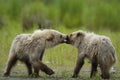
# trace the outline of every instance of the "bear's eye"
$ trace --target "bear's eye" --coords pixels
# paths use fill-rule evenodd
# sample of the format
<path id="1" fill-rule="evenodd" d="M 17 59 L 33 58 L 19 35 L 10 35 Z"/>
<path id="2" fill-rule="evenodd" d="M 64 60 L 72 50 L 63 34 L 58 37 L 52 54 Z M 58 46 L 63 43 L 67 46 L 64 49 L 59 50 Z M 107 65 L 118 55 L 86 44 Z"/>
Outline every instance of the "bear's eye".
<path id="1" fill-rule="evenodd" d="M 62 35 L 60 35 L 60 38 L 62 38 Z"/>
<path id="2" fill-rule="evenodd" d="M 70 34 L 70 38 L 72 35 L 73 34 Z"/>

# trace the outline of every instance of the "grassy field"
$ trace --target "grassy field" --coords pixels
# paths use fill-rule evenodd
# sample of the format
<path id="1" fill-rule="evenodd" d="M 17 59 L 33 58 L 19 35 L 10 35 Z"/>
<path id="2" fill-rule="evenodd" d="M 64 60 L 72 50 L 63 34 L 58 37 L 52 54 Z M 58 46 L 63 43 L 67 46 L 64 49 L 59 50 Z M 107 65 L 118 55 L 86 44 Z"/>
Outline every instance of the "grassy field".
<path id="1" fill-rule="evenodd" d="M 70 45 L 65 44 L 61 44 L 53 48 L 46 50 L 45 53 L 43 60 L 43 62 L 53 69 L 55 72 L 55 74 L 51 76 L 49 76 L 40 71 L 40 75 L 42 79 L 48 78 L 47 79 L 65 79 L 72 79 L 71 76 L 72 75 L 75 64 L 76 59 L 77 55 L 77 49 L 73 47 Z M 23 33 L 21 25 L 18 24 L 13 22 L 14 23 L 11 23 L 7 26 L 1 29 L 0 32 L 0 76 L 2 80 L 2 77 L 8 56 L 9 51 L 11 43 L 14 38 L 17 34 Z M 119 61 L 120 57 L 119 53 L 120 53 L 119 45 L 120 39 L 120 33 L 118 32 L 112 32 L 108 30 L 102 30 L 100 31 L 94 31 L 95 33 L 108 36 L 110 37 L 116 50 L 118 56 L 118 60 L 116 64 L 115 65 L 116 72 L 113 74 L 111 74 L 112 79 L 116 79 L 120 77 L 120 63 Z M 17 62 L 19 63 L 13 69 L 11 73 L 11 78 L 21 78 L 25 79 L 30 77 L 27 76 L 27 71 L 25 66 L 21 62 Z M 86 58 L 85 64 L 82 69 L 82 70 L 79 75 L 79 78 L 77 79 L 89 79 L 90 69 L 90 64 L 89 64 L 87 59 Z M 67 29 L 61 26 L 55 29 L 57 30 L 64 33 L 68 34 L 74 31 L 79 30 L 79 28 L 69 29 Z M 93 79 L 97 80 L 100 79 L 100 70 L 97 75 Z M 30 30 L 25 32 L 24 33 L 32 33 L 35 30 L 33 29 Z M 12 28 L 11 26 L 12 24 Z"/>
<path id="2" fill-rule="evenodd" d="M 8 57 L 9 51 L 12 41 L 17 34 L 24 33 L 31 33 L 37 28 L 39 24 L 44 26 L 42 27 L 44 28 L 50 25 L 46 23 L 50 23 L 51 28 L 55 29 L 61 32 L 66 34 L 70 34 L 72 32 L 80 29 L 92 31 L 96 33 L 96 34 L 105 35 L 110 37 L 115 47 L 117 53 L 118 59 L 114 67 L 115 67 L 116 71 L 114 74 L 111 74 L 111 78 L 115 80 L 120 78 L 120 53 L 120 45 L 120 15 L 120 7 L 119 0 L 68 0 L 70 1 L 64 0 L 0 0 L 0 80 L 9 80 L 7 79 L 13 80 L 13 79 L 17 80 L 21 80 L 22 79 L 20 78 L 31 80 L 35 78 L 29 78 L 27 75 L 27 70 L 25 66 L 25 65 L 20 62 L 19 61 L 17 65 L 13 69 L 11 73 L 11 78 L 6 78 L 2 77 L 6 64 L 7 59 Z M 54 80 L 58 79 L 63 80 L 63 79 L 72 80 L 71 76 L 74 68 L 77 55 L 77 49 L 73 47 L 70 45 L 65 44 L 61 44 L 53 48 L 46 50 L 44 55 L 43 62 L 53 69 L 55 72 L 55 74 L 51 76 L 46 75 L 42 71 L 40 74 L 42 79 Z M 89 65 L 87 58 L 83 67 L 81 72 L 80 72 L 78 80 L 81 79 L 89 79 L 90 69 L 90 63 Z M 100 70 L 99 73 L 92 79 L 95 80 L 101 80 L 100 75 Z M 25 31 L 22 30 L 26 27 L 22 24 L 27 24 L 30 29 L 26 29 Z M 40 78 L 36 79 L 37 80 Z"/>

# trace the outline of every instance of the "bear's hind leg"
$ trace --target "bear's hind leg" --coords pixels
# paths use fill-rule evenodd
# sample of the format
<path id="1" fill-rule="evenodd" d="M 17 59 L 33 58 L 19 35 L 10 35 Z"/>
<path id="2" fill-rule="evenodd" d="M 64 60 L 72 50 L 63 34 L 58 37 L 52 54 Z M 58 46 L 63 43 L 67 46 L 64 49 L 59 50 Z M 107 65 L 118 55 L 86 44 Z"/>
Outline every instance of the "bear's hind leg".
<path id="1" fill-rule="evenodd" d="M 15 55 L 11 55 L 13 56 L 10 56 L 8 60 L 6 70 L 5 68 L 4 76 L 6 76 L 6 77 L 10 75 L 10 72 L 13 66 L 16 64 L 17 60 L 16 56 Z"/>
<path id="2" fill-rule="evenodd" d="M 104 79 L 109 79 L 110 77 L 110 72 L 109 74 L 110 68 L 107 66 L 102 65 L 102 67 L 100 64 L 101 74 L 102 72 L 101 77 Z"/>

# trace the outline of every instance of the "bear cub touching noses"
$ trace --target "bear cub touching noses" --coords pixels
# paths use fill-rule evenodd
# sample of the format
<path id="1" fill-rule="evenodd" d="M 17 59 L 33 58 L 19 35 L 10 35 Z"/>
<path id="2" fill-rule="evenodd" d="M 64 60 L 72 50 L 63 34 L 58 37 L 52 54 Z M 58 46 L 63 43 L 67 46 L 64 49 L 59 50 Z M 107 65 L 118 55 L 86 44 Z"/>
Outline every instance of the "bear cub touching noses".
<path id="1" fill-rule="evenodd" d="M 87 58 L 90 60 L 91 64 L 91 71 L 90 78 L 92 78 L 93 74 L 94 76 L 97 70 L 97 67 L 99 64 L 101 72 L 101 77 L 104 79 L 108 79 L 110 78 L 110 74 L 109 72 L 111 68 L 114 64 L 116 62 L 116 58 L 117 58 L 114 46 L 113 46 L 111 41 L 109 37 L 101 35 L 93 34 L 95 33 L 90 33 L 83 31 L 79 30 L 81 31 L 78 31 L 74 32 L 69 35 L 68 34 L 67 41 L 67 42 L 65 43 L 70 44 L 74 46 L 78 49 L 78 54 L 75 69 L 74 67 L 74 72 L 72 77 L 77 77 L 79 72 L 81 69 L 84 63 L 84 59 Z"/>
<path id="2" fill-rule="evenodd" d="M 44 54 L 45 49 L 50 48 L 51 48 L 58 45 L 66 42 L 67 35 L 55 30 L 50 29 L 46 29 L 44 30 L 37 30 L 31 34 L 21 34 L 16 36 L 12 43 L 10 50 L 8 59 L 7 64 L 7 65 L 4 72 L 4 76 L 9 76 L 12 68 L 16 63 L 19 60 L 23 62 L 26 66 L 28 71 L 28 75 L 31 75 L 32 73 L 32 69 L 33 67 L 34 71 L 36 77 L 39 76 L 39 70 L 43 71 L 44 72 L 49 75 L 51 75 L 55 72 L 46 65 L 42 62 L 42 58 Z"/>

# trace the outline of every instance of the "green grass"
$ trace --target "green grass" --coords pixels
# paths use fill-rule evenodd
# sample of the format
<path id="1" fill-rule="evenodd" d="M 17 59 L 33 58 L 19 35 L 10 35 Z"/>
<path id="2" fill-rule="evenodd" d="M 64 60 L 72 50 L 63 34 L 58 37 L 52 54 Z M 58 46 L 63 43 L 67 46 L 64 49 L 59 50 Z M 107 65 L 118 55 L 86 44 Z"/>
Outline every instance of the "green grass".
<path id="1" fill-rule="evenodd" d="M 75 66 L 75 62 L 77 57 L 77 49 L 73 47 L 70 45 L 65 44 L 61 44 L 53 48 L 49 49 L 46 50 L 44 55 L 43 62 L 53 69 L 56 73 L 52 76 L 50 77 L 66 78 L 72 79 L 70 78 L 73 72 L 74 66 Z M 5 68 L 6 63 L 8 56 L 9 51 L 12 41 L 17 34 L 23 33 L 22 30 L 22 29 L 18 23 L 13 22 L 6 26 L 0 30 L 0 48 L 0 75 L 1 77 Z M 119 46 L 120 38 L 119 40 L 120 34 L 119 32 L 112 32 L 108 30 L 103 30 L 101 31 L 94 31 L 95 33 L 108 36 L 110 37 L 116 50 L 118 56 L 118 60 L 116 64 L 115 63 L 115 68 L 117 71 L 116 73 L 111 75 L 113 77 L 111 78 L 116 78 L 120 76 L 120 72 L 119 74 L 120 68 L 119 70 L 120 64 L 119 62 L 120 58 L 120 51 Z M 24 65 L 20 62 L 19 61 L 15 68 L 13 68 L 12 73 L 12 77 L 17 77 L 15 76 L 26 78 L 27 76 L 27 71 Z M 88 60 L 86 60 L 85 64 L 82 69 L 82 70 L 79 75 L 79 78 L 88 79 L 89 79 L 90 69 L 90 63 L 89 65 Z M 78 28 L 70 29 L 68 29 L 63 26 L 59 27 L 54 29 L 56 29 L 61 32 L 68 34 L 69 34 L 74 31 L 79 30 Z M 48 76 L 42 72 L 41 73 L 40 75 L 44 78 L 48 77 L 50 76 Z M 100 80 L 100 70 L 96 77 L 94 77 L 95 80 L 99 78 Z M 24 33 L 31 33 L 35 30 L 30 30 L 26 32 Z"/>

